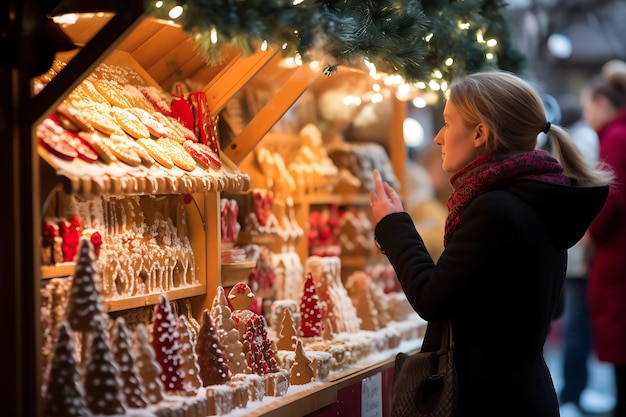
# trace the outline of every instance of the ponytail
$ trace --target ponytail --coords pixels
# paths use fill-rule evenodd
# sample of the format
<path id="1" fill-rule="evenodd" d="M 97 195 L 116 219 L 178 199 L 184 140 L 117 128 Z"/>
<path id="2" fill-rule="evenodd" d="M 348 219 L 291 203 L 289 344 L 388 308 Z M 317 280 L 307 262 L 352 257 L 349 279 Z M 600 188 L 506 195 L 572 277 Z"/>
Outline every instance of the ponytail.
<path id="1" fill-rule="evenodd" d="M 601 162 L 596 163 L 592 163 L 586 160 L 578 149 L 574 142 L 567 132 L 561 127 L 554 124 L 550 126 L 549 133 L 552 138 L 553 148 L 553 153 L 555 157 L 563 167 L 565 175 L 576 180 L 579 186 L 594 186 L 610 184 L 614 178 L 612 170 L 605 164 Z"/>

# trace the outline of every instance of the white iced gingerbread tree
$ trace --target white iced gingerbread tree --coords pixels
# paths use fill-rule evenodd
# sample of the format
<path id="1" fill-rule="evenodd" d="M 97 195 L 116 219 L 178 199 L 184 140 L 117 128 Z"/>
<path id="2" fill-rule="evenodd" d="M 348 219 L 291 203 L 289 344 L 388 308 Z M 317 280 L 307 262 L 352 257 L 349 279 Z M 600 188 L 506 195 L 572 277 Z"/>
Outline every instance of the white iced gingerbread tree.
<path id="1" fill-rule="evenodd" d="M 162 369 L 156 359 L 154 350 L 148 340 L 147 332 L 143 323 L 139 323 L 135 329 L 133 344 L 134 351 L 136 356 L 135 363 L 139 373 L 144 390 L 146 398 L 150 404 L 156 404 L 164 399 L 164 388 L 160 377 Z"/>
<path id="2" fill-rule="evenodd" d="M 199 371 L 198 358 L 195 349 L 196 342 L 194 341 L 190 323 L 186 315 L 183 314 L 178 317 L 177 329 L 180 339 L 180 352 L 182 359 L 182 365 L 185 375 L 184 384 L 186 392 L 195 393 L 203 385 L 199 375 Z"/>
<path id="3" fill-rule="evenodd" d="M 125 319 L 121 316 L 116 318 L 113 328 L 111 337 L 112 351 L 116 362 L 119 368 L 119 374 L 122 384 L 122 389 L 126 403 L 129 407 L 141 409 L 146 407 L 148 403 L 145 397 L 145 391 L 139 374 L 135 365 L 134 355 L 132 351 L 132 344 L 131 335 L 125 323 Z"/>
<path id="4" fill-rule="evenodd" d="M 110 348 L 107 334 L 105 330 L 104 318 L 95 319 L 96 325 L 93 331 L 93 337 L 90 351 L 89 360 L 85 374 L 84 385 L 87 406 L 94 414 L 111 415 L 120 414 L 122 415 L 126 413 L 126 407 L 122 391 L 118 378 L 118 371 Z"/>
<path id="5" fill-rule="evenodd" d="M 44 417 L 55 417 L 59 416 L 70 417 L 75 417 L 88 415 L 88 411 L 83 397 L 81 387 L 76 383 L 79 379 L 80 375 L 76 359 L 74 356 L 74 344 L 72 343 L 69 325 L 67 322 L 61 322 L 59 328 L 59 332 L 54 351 L 45 398 L 44 409 Z"/>
<path id="6" fill-rule="evenodd" d="M 88 238 L 81 238 L 71 285 L 69 295 L 68 305 L 66 311 L 67 319 L 73 331 L 80 332 L 90 332 L 94 326 L 94 320 L 103 314 L 102 300 L 99 288 L 99 275 L 94 257 L 92 244 Z"/>
<path id="7" fill-rule="evenodd" d="M 239 337 L 239 332 L 231 315 L 231 311 L 222 286 L 218 286 L 216 295 L 213 300 L 210 315 L 219 339 L 224 347 L 228 366 L 232 374 L 244 373 L 248 374 L 252 372 L 247 363 L 246 357 L 243 351 L 244 347 Z"/>

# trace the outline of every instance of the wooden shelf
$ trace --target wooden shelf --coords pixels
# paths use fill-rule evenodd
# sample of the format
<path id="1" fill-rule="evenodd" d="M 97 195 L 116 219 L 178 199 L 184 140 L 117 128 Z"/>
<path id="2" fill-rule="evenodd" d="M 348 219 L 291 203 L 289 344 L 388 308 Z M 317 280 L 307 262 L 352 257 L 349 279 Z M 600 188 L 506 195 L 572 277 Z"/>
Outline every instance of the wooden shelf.
<path id="1" fill-rule="evenodd" d="M 163 293 L 154 293 L 150 294 L 145 294 L 134 296 L 126 297 L 122 299 L 108 300 L 103 302 L 104 311 L 108 313 L 108 312 L 124 310 L 158 304 L 159 296 Z M 167 296 L 169 301 L 173 301 L 178 299 L 202 295 L 206 294 L 206 285 L 202 284 L 197 284 L 164 292 Z"/>
<path id="2" fill-rule="evenodd" d="M 343 206 L 352 205 L 367 206 L 370 202 L 370 194 L 355 194 L 351 195 L 341 194 L 313 194 L 303 196 L 294 202 L 296 203 L 314 205 L 322 205 L 333 204 Z"/>
<path id="3" fill-rule="evenodd" d="M 225 287 L 230 287 L 235 285 L 240 282 L 247 282 L 249 274 L 256 265 L 255 260 L 250 262 L 228 263 L 222 263 L 221 278 L 221 285 Z"/>
<path id="4" fill-rule="evenodd" d="M 117 311 L 157 304 L 161 291 L 149 294 L 144 294 L 116 299 L 103 301 L 104 312 L 108 312 Z M 64 278 L 72 276 L 74 272 L 75 263 L 71 262 L 52 266 L 41 266 L 41 279 Z M 164 292 L 170 301 L 183 298 L 206 294 L 206 285 L 202 283 L 178 288 Z"/>
<path id="5" fill-rule="evenodd" d="M 398 350 L 390 350 L 388 357 L 377 362 L 365 363 L 331 375 L 329 379 L 313 386 L 309 389 L 304 389 L 282 397 L 249 411 L 246 409 L 246 417 L 288 417 L 309 415 L 338 401 L 338 391 L 342 389 L 358 383 L 364 379 L 388 370 L 393 367 Z M 416 340 L 415 345 L 403 351 L 416 351 L 421 344 L 421 340 Z"/>
<path id="6" fill-rule="evenodd" d="M 75 265 L 74 261 L 60 264 L 47 266 L 41 266 L 41 279 L 48 279 L 60 277 L 64 277 L 71 276 L 74 271 Z"/>

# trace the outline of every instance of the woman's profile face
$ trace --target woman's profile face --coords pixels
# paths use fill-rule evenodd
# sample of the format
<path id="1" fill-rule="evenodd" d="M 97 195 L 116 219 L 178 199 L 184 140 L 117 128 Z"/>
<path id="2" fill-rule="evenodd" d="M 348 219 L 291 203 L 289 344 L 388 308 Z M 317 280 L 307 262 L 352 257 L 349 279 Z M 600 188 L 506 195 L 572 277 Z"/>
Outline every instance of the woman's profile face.
<path id="1" fill-rule="evenodd" d="M 479 155 L 479 151 L 478 146 L 483 143 L 477 140 L 479 131 L 478 125 L 470 126 L 463 120 L 460 113 L 456 107 L 452 102 L 448 101 L 445 106 L 443 113 L 444 125 L 437 134 L 433 141 L 441 147 L 442 167 L 444 171 L 451 173 L 455 173 L 472 161 Z"/>
<path id="2" fill-rule="evenodd" d="M 583 91 L 581 94 L 582 116 L 583 120 L 592 128 L 597 131 L 601 129 L 605 125 L 615 117 L 616 113 L 615 109 L 605 97 L 599 95 L 594 97 L 589 91 Z"/>

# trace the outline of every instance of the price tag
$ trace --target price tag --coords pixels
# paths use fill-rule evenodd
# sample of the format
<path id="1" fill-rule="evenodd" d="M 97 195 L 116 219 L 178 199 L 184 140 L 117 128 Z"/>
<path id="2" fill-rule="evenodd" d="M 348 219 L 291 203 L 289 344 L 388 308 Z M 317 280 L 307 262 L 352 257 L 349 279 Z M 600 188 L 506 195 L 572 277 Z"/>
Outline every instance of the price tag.
<path id="1" fill-rule="evenodd" d="M 361 417 L 383 417 L 382 406 L 382 373 L 378 373 L 362 380 L 362 386 L 361 399 L 362 403 L 361 410 Z"/>

